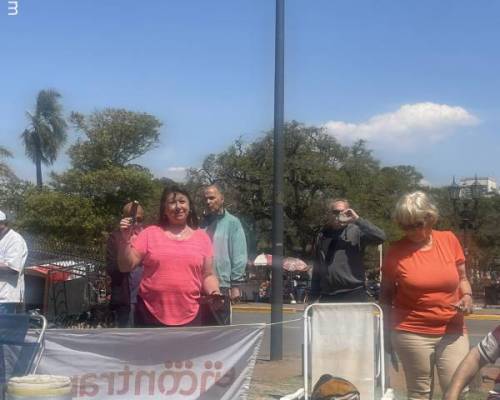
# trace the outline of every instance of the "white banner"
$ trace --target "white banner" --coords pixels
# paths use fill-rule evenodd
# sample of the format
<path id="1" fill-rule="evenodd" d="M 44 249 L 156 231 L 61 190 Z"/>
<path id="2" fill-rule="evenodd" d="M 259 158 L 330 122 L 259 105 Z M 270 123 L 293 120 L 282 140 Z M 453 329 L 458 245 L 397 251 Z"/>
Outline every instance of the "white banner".
<path id="1" fill-rule="evenodd" d="M 132 329 L 48 330 L 45 337 L 45 350 L 37 373 L 70 376 L 73 382 L 73 399 L 82 399 L 171 399 L 246 399 L 252 373 L 264 333 L 264 325 L 240 326 L 223 327 Z"/>

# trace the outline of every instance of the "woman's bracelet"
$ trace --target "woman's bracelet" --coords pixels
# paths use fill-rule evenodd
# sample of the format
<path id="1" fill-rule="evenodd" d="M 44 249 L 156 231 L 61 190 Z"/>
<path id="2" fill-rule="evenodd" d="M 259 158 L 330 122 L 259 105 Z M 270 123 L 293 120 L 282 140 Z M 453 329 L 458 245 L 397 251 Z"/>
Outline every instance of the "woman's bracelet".
<path id="1" fill-rule="evenodd" d="M 462 297 L 463 297 L 467 295 L 471 297 L 472 299 L 472 293 L 468 292 L 464 293 L 463 292 Z"/>

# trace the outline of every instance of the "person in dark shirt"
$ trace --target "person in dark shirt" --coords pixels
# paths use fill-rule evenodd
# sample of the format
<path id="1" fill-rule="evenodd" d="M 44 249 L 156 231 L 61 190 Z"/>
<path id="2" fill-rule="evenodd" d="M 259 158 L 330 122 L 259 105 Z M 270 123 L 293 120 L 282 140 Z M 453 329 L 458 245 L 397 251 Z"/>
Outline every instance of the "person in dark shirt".
<path id="1" fill-rule="evenodd" d="M 106 271 L 111 280 L 111 293 L 110 308 L 113 312 L 115 319 L 115 325 L 119 327 L 128 327 L 133 326 L 133 309 L 136 303 L 137 292 L 142 275 L 142 267 L 137 267 L 131 272 L 124 273 L 119 271 L 117 260 L 118 245 L 121 238 L 121 229 L 117 229 L 110 234 L 107 242 L 106 253 Z M 142 229 L 142 224 L 144 216 L 144 209 L 138 204 L 134 228 L 132 234 L 131 241 Z M 122 218 L 129 218 L 131 214 L 133 203 L 131 202 L 125 205 L 122 211 Z"/>
<path id="2" fill-rule="evenodd" d="M 314 264 L 310 294 L 311 300 L 318 300 L 322 302 L 363 302 L 368 300 L 365 285 L 365 269 L 363 263 L 364 250 L 367 245 L 378 245 L 384 242 L 386 238 L 385 233 L 367 220 L 360 217 L 350 206 L 348 201 L 344 199 L 335 199 L 328 202 L 329 219 L 326 225 L 321 231 L 316 239 L 314 249 Z"/>

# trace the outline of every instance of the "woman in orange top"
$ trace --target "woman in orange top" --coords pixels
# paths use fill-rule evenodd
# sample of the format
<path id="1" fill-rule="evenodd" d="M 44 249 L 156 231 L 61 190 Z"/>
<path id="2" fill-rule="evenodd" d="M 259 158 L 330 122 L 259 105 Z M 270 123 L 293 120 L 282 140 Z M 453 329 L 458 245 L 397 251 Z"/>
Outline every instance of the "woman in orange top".
<path id="1" fill-rule="evenodd" d="M 390 246 L 382 270 L 381 304 L 384 308 L 385 332 L 391 334 L 391 338 L 386 341 L 387 345 L 393 345 L 404 369 L 409 399 L 432 399 L 432 378 L 435 366 L 437 369 L 440 386 L 445 391 L 454 372 L 469 350 L 469 343 L 464 324 L 464 314 L 472 312 L 472 299 L 471 286 L 467 279 L 465 268 L 465 258 L 459 241 L 452 232 L 432 230 L 438 218 L 438 210 L 425 193 L 418 191 L 404 196 L 398 201 L 393 217 L 404 232 L 404 237 Z"/>

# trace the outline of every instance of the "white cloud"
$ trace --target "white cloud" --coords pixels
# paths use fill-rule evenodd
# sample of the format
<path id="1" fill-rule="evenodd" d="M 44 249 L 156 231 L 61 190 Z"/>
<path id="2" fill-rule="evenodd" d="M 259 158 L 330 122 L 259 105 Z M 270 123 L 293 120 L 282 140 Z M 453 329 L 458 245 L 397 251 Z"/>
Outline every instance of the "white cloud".
<path id="1" fill-rule="evenodd" d="M 186 178 L 186 174 L 188 167 L 182 167 L 178 166 L 174 167 L 168 167 L 165 173 L 165 176 L 176 181 L 184 181 Z"/>
<path id="2" fill-rule="evenodd" d="M 422 186 L 429 187 L 433 187 L 434 185 L 428 180 L 424 178 L 422 178 L 419 183 Z"/>
<path id="3" fill-rule="evenodd" d="M 405 104 L 394 112 L 376 115 L 364 122 L 358 123 L 353 123 L 341 121 L 328 121 L 323 126 L 327 132 L 343 142 L 351 143 L 356 140 L 363 139 L 374 145 L 392 145 L 403 148 L 420 144 L 425 145 L 429 141 L 436 143 L 453 134 L 460 128 L 476 125 L 480 122 L 478 118 L 462 107 L 428 102 Z"/>
<path id="4" fill-rule="evenodd" d="M 187 167 L 169 167 L 167 170 L 167 172 L 171 172 L 175 173 L 180 172 L 185 172 L 187 169 Z"/>

